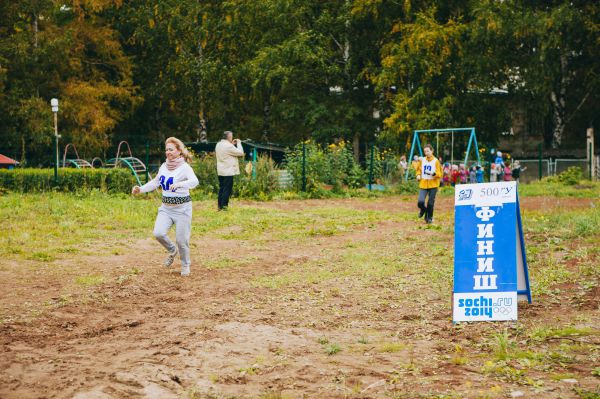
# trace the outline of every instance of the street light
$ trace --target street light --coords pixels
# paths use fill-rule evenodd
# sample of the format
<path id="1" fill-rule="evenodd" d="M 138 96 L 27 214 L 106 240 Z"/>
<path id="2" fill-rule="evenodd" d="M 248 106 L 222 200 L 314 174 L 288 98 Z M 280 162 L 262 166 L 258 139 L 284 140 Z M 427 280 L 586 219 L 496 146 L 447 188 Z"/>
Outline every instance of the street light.
<path id="1" fill-rule="evenodd" d="M 52 110 L 54 114 L 54 119 L 55 141 L 55 155 L 54 176 L 55 184 L 59 183 L 58 182 L 58 164 L 59 160 L 58 147 L 58 141 L 60 137 L 58 134 L 57 119 L 57 115 L 59 108 L 59 102 L 57 98 L 52 98 L 50 102 Z"/>

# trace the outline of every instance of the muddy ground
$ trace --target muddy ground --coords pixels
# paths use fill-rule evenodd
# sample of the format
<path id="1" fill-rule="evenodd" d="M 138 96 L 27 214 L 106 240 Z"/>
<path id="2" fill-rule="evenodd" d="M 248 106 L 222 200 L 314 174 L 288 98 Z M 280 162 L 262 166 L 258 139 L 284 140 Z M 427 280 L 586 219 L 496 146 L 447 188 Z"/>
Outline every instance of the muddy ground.
<path id="1" fill-rule="evenodd" d="M 427 256 L 419 255 L 430 241 L 452 261 L 453 198 L 439 197 L 435 228 L 428 229 L 416 216 L 414 197 L 364 199 L 256 202 L 238 201 L 234 205 L 237 209 L 252 208 L 293 212 L 328 207 L 384 211 L 399 217 L 356 226 L 335 234 L 317 234 L 301 240 L 282 240 L 275 236 L 241 240 L 217 238 L 208 235 L 192 236 L 192 277 L 182 278 L 178 273 L 178 263 L 170 270 L 160 265 L 165 254 L 150 235 L 119 250 L 104 248 L 101 242 L 92 244 L 93 254 L 75 255 L 40 266 L 13 260 L 0 260 L 2 284 L 0 291 L 3 321 L 0 325 L 0 398 L 257 398 L 519 397 L 566 398 L 598 390 L 599 378 L 593 374 L 599 336 L 569 338 L 586 343 L 587 356 L 572 351 L 575 360 L 555 369 L 553 377 L 536 367 L 526 375 L 530 380 L 484 372 L 486 359 L 493 357 L 493 336 L 504 331 L 527 330 L 538 325 L 564 326 L 571 325 L 599 326 L 598 290 L 586 291 L 583 301 L 566 288 L 557 297 L 543 296 L 520 306 L 520 323 L 451 324 L 451 293 L 429 285 L 423 271 L 429 267 Z M 380 252 L 391 266 L 410 257 L 411 261 L 394 272 L 371 277 L 367 270 L 301 281 L 312 270 L 331 267 L 334 274 L 344 265 L 356 268 L 343 254 L 349 249 L 360 251 L 362 247 Z M 521 201 L 524 214 L 590 207 L 590 200 L 526 198 Z M 105 275 L 100 284 L 73 284 L 74 275 Z M 561 339 L 539 343 L 536 351 L 555 350 Z M 194 224 L 202 224 L 202 212 L 217 212 L 195 204 Z M 233 223 L 229 228 L 234 232 L 241 227 Z"/>

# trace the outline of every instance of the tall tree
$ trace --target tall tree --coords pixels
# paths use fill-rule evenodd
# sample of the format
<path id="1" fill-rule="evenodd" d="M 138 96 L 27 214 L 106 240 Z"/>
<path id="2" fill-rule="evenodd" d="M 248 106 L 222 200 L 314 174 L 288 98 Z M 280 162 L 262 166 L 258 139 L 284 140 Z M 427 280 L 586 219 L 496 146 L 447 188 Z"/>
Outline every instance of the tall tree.
<path id="1" fill-rule="evenodd" d="M 20 158 L 25 159 L 28 145 L 35 159 L 46 159 L 43 143 L 49 143 L 52 126 L 49 99 L 56 96 L 60 101 L 60 132 L 66 141 L 71 141 L 80 146 L 80 152 L 89 157 L 100 154 L 109 144 L 111 132 L 136 103 L 136 93 L 132 84 L 130 60 L 123 53 L 119 39 L 110 27 L 106 26 L 101 14 L 108 8 L 119 7 L 121 1 L 90 0 L 59 3 L 41 0 L 31 0 L 20 2 L 2 1 L 2 11 L 0 54 L 5 81 L 1 98 L 8 112 L 1 122 L 3 131 L 7 134 L 8 147 L 20 147 Z"/>

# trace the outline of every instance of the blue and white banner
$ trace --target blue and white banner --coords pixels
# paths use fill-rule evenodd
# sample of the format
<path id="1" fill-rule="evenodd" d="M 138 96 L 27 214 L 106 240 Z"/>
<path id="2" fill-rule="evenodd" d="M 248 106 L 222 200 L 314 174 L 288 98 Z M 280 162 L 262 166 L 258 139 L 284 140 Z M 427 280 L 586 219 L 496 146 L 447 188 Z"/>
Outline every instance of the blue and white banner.
<path id="1" fill-rule="evenodd" d="M 457 185 L 455 192 L 455 242 L 454 277 L 453 321 L 493 321 L 517 319 L 517 301 L 521 276 L 527 279 L 526 284 L 527 294 L 529 294 L 523 242 L 516 182 L 501 182 L 497 183 Z M 518 272 L 518 266 L 524 269 Z"/>

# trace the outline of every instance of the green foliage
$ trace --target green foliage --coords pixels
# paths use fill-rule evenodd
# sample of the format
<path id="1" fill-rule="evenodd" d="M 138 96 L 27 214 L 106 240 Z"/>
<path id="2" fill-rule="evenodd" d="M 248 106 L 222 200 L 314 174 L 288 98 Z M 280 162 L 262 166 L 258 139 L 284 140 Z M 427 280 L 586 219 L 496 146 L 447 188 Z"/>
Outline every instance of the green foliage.
<path id="1" fill-rule="evenodd" d="M 200 157 L 194 157 L 194 161 L 191 165 L 199 181 L 199 185 L 193 191 L 197 193 L 210 194 L 218 193 L 219 185 L 217 173 L 216 160 L 214 153 L 206 154 Z"/>
<path id="2" fill-rule="evenodd" d="M 500 133 L 511 127 L 511 114 L 521 110 L 532 116 L 530 127 L 558 145 L 568 131 L 574 139 L 593 118 L 598 107 L 600 82 L 598 27 L 600 8 L 598 2 L 548 2 L 499 1 L 443 2 L 438 0 L 418 2 L 283 0 L 243 1 L 171 1 L 139 0 L 131 2 L 96 0 L 64 4 L 47 0 L 6 2 L 0 9 L 0 105 L 0 127 L 4 137 L 2 153 L 36 166 L 50 163 L 53 120 L 48 102 L 51 97 L 60 98 L 59 131 L 63 136 L 62 145 L 74 141 L 84 159 L 103 154 L 114 143 L 124 139 L 136 144 L 147 141 L 158 142 L 174 132 L 186 141 L 199 138 L 200 124 L 206 122 L 208 138 L 214 140 L 224 130 L 233 130 L 256 140 L 293 144 L 309 138 L 325 144 L 337 139 L 357 140 L 362 153 L 365 142 L 405 149 L 410 144 L 408 135 L 413 129 L 447 126 L 477 126 L 480 141 L 495 145 Z M 360 186 L 365 179 L 358 170 L 341 185 Z M 388 180 L 384 166 L 382 177 L 376 166 L 375 179 Z M 497 88 L 507 89 L 509 96 L 498 95 Z M 383 132 L 375 134 L 383 122 Z"/>
<path id="3" fill-rule="evenodd" d="M 234 177 L 234 187 L 233 195 L 239 197 L 266 200 L 270 199 L 279 191 L 278 180 L 275 164 L 268 156 L 259 156 L 255 165 L 255 177 L 254 179 L 250 168 L 248 168 L 249 174 L 245 170 L 252 161 L 240 161 L 240 174 Z M 199 158 L 197 156 L 191 166 L 199 179 L 199 186 L 193 191 L 205 194 L 214 194 L 218 193 L 219 185 L 216 164 L 216 160 L 214 154 L 207 154 Z"/>
<path id="4" fill-rule="evenodd" d="M 276 170 L 274 162 L 267 156 L 259 156 L 253 167 L 256 169 L 254 179 L 252 172 L 246 174 L 246 168 L 248 164 L 253 164 L 251 161 L 241 162 L 241 174 L 237 176 L 234 181 L 234 194 L 240 197 L 263 200 L 272 199 L 273 195 L 280 190 L 279 189 Z"/>
<path id="5" fill-rule="evenodd" d="M 341 351 L 341 347 L 337 344 L 335 343 L 334 343 L 327 345 L 324 349 L 326 354 L 332 356 L 330 355 L 334 355 L 340 352 Z"/>
<path id="6" fill-rule="evenodd" d="M 574 185 L 580 182 L 583 178 L 583 172 L 581 168 L 572 166 L 568 168 L 568 169 L 561 173 L 557 177 L 559 182 L 569 185 Z"/>
<path id="7" fill-rule="evenodd" d="M 586 182 L 585 185 L 567 185 L 558 181 L 558 176 L 551 176 L 535 182 L 519 185 L 519 194 L 525 196 L 536 196 L 559 197 L 593 198 L 598 198 L 600 195 L 600 183 L 596 182 Z"/>
<path id="8" fill-rule="evenodd" d="M 345 187 L 356 188 L 363 186 L 366 182 L 365 180 L 366 174 L 354 160 L 352 152 L 345 142 L 341 141 L 337 144 L 331 144 L 325 148 L 312 141 L 308 141 L 304 143 L 306 155 L 305 161 L 306 191 L 315 195 L 319 194 L 325 186 L 331 186 L 332 192 L 341 192 Z M 294 188 L 298 191 L 302 190 L 303 172 L 303 144 L 302 142 L 286 153 L 285 166 L 292 176 Z"/>
<path id="9" fill-rule="evenodd" d="M 59 98 L 59 132 L 63 137 L 64 142 L 72 142 L 79 146 L 82 156 L 89 159 L 107 149 L 110 144 L 110 137 L 116 126 L 139 104 L 140 98 L 133 83 L 133 61 L 124 51 L 120 37 L 112 25 L 106 23 L 105 14 L 118 10 L 121 2 L 92 0 L 66 4 L 49 1 L 19 2 L 6 2 L 0 8 L 0 71 L 0 106 L 4 111 L 0 118 L 3 135 L 3 146 L 9 149 L 11 155 L 20 154 L 17 158 L 31 165 L 38 165 L 47 163 L 52 152 L 48 151 L 53 131 L 52 114 L 49 103 L 51 97 Z"/>
<path id="10" fill-rule="evenodd" d="M 13 191 L 24 193 L 32 192 L 59 191 L 72 192 L 98 190 L 105 192 L 118 193 L 130 193 L 133 185 L 137 184 L 131 172 L 127 169 L 120 168 L 102 169 L 82 169 L 60 168 L 58 172 L 58 185 L 54 181 L 54 173 L 53 169 L 42 169 L 25 168 L 9 170 L 0 169 L 0 187 Z"/>
<path id="11" fill-rule="evenodd" d="M 434 126 L 451 126 L 458 104 L 457 98 L 466 83 L 465 70 L 461 68 L 463 48 L 465 43 L 461 40 L 467 28 L 465 24 L 453 19 L 441 22 L 437 19 L 433 8 L 416 14 L 416 21 L 404 23 L 399 21 L 391 35 L 398 40 L 391 40 L 382 47 L 382 70 L 375 80 L 381 89 L 394 85 L 399 85 L 398 92 L 391 100 L 394 110 L 385 120 L 386 133 L 405 139 L 414 128 L 430 128 Z"/>

